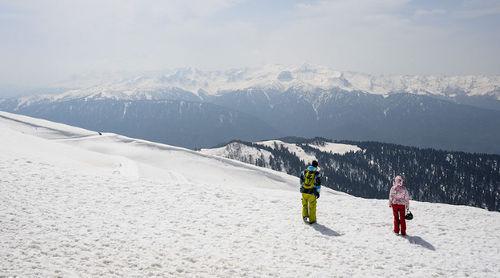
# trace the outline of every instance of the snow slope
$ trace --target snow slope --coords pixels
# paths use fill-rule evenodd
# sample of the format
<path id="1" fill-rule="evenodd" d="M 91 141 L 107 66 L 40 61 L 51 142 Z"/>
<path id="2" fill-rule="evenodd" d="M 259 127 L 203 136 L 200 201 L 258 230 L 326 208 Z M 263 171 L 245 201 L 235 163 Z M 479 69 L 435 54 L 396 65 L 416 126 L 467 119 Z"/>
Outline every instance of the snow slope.
<path id="1" fill-rule="evenodd" d="M 392 216 L 385 200 L 367 200 L 324 189 L 318 204 L 318 225 L 303 225 L 300 215 L 300 197 L 297 191 L 297 178 L 285 174 L 183 149 L 112 134 L 98 135 L 94 132 L 21 116 L 0 112 L 0 262 L 0 276 L 70 276 L 239 277 L 243 276 L 260 277 L 270 276 L 291 277 L 379 277 L 396 276 L 419 277 L 499 277 L 500 213 L 469 207 L 413 202 L 411 207 L 416 218 L 410 222 L 407 238 L 394 236 L 391 231 Z"/>
<path id="2" fill-rule="evenodd" d="M 271 158 L 275 158 L 271 152 L 255 147 L 248 146 L 239 142 L 232 142 L 222 147 L 214 148 L 201 149 L 200 153 L 233 159 L 254 165 L 269 166 Z M 315 153 L 310 153 L 305 150 L 298 144 L 284 142 L 280 140 L 268 140 L 266 141 L 255 142 L 254 144 L 272 148 L 273 150 L 275 147 L 287 149 L 305 163 L 309 163 L 314 160 L 317 160 Z M 316 149 L 322 152 L 326 152 L 330 153 L 343 155 L 349 152 L 363 151 L 358 146 L 346 144 L 327 142 L 323 144 L 308 144 L 308 146 Z M 263 159 L 263 164 L 256 164 L 256 159 Z M 285 168 L 281 167 L 283 171 L 286 172 Z"/>
<path id="3" fill-rule="evenodd" d="M 269 151 L 261 150 L 244 145 L 237 142 L 232 142 L 223 147 L 217 148 L 201 149 L 200 153 L 216 156 L 229 158 L 238 160 L 244 157 L 248 159 L 247 163 L 254 164 L 255 160 L 263 157 L 265 164 L 270 164 L 270 158 L 274 156 Z"/>
<path id="4" fill-rule="evenodd" d="M 307 153 L 306 151 L 296 144 L 287 143 L 280 140 L 270 140 L 266 141 L 257 142 L 254 144 L 257 144 L 269 147 L 274 149 L 276 144 L 279 148 L 284 148 L 288 149 L 289 152 L 294 153 L 300 159 L 307 163 L 317 159 L 314 155 L 315 154 Z"/>
<path id="5" fill-rule="evenodd" d="M 317 149 L 322 152 L 328 152 L 334 154 L 338 154 L 343 155 L 349 152 L 355 152 L 362 151 L 362 149 L 357 146 L 353 145 L 337 143 L 325 142 L 325 144 L 323 145 L 313 144 L 309 144 L 309 146 Z"/>

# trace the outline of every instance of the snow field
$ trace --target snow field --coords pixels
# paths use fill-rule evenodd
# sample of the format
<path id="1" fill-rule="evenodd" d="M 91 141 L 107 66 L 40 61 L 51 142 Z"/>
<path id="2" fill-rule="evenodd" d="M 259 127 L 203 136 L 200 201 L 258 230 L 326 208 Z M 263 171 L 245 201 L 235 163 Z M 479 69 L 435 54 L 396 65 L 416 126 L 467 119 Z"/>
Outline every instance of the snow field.
<path id="1" fill-rule="evenodd" d="M 313 144 L 309 144 L 310 147 L 315 148 L 321 151 L 322 152 L 330 152 L 330 153 L 343 155 L 349 152 L 355 152 L 362 151 L 362 149 L 357 146 L 353 145 L 337 143 L 326 142 L 324 146 L 317 145 Z"/>
<path id="2" fill-rule="evenodd" d="M 286 148 L 289 152 L 294 153 L 295 153 L 297 157 L 307 163 L 312 162 L 310 161 L 316 160 L 316 157 L 312 154 L 308 153 L 305 151 L 299 146 L 295 144 L 287 143 L 280 140 L 267 140 L 269 141 L 256 142 L 256 144 L 262 145 L 267 147 L 274 148 L 274 144 L 276 143 L 278 147 L 280 146 Z"/>
<path id="3" fill-rule="evenodd" d="M 48 139 L 21 132 L 11 121 L 4 118 L 0 120 L 0 239 L 0 276 L 39 277 L 55 276 L 158 277 L 379 277 L 396 276 L 419 277 L 498 277 L 500 273 L 498 261 L 500 257 L 500 214 L 470 207 L 414 202 L 410 205 L 416 218 L 408 223 L 408 238 L 403 238 L 392 234 L 392 213 L 386 200 L 366 200 L 324 188 L 318 203 L 318 225 L 309 226 L 302 223 L 298 179 L 284 174 L 182 149 L 109 134 L 80 138 L 68 135 L 68 139 Z"/>
<path id="4" fill-rule="evenodd" d="M 246 157 L 252 156 L 252 161 L 249 161 L 249 164 L 254 164 L 255 161 L 263 156 L 265 164 L 269 165 L 270 161 L 270 157 L 274 157 L 269 151 L 256 149 L 257 148 L 250 147 L 237 142 L 233 142 L 223 147 L 217 148 L 205 149 L 201 149 L 200 152 L 201 153 L 209 155 L 224 157 L 232 159 L 236 159 L 242 155 Z"/>

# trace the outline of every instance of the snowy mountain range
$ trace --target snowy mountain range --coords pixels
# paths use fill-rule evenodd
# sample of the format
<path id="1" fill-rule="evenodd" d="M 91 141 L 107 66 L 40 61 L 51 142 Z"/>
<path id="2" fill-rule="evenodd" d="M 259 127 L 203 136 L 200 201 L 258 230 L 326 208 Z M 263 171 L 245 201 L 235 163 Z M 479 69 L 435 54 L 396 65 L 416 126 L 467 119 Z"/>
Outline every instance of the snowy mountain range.
<path id="1" fill-rule="evenodd" d="M 407 186 L 414 200 L 474 206 L 496 211 L 500 211 L 500 155 L 470 154 L 458 152 L 441 151 L 374 142 L 335 142 L 322 138 L 308 139 L 291 137 L 282 139 L 256 142 L 233 141 L 221 147 L 200 150 L 202 153 L 224 157 L 298 176 L 305 167 L 314 160 L 319 161 L 328 187 L 357 196 L 367 198 L 384 198 L 387 192 L 387 186 L 395 175 L 405 175 Z"/>
<path id="2" fill-rule="evenodd" d="M 159 91 L 171 90 L 175 88 L 197 94 L 217 95 L 240 90 L 246 90 L 252 88 L 262 90 L 276 90 L 284 92 L 292 88 L 309 91 L 317 89 L 328 90 L 334 88 L 350 91 L 361 91 L 373 94 L 386 95 L 403 92 L 407 93 L 453 97 L 462 96 L 490 96 L 500 100 L 500 76 L 444 76 L 374 75 L 345 71 L 338 71 L 327 67 L 307 64 L 299 65 L 268 65 L 257 68 L 244 68 L 221 71 L 205 71 L 194 68 L 183 68 L 158 72 L 151 72 L 130 77 L 122 77 L 118 74 L 105 76 L 104 80 L 98 76 L 89 79 L 82 85 L 77 76 L 72 81 L 57 84 L 57 87 L 71 87 L 76 88 L 65 93 L 49 96 L 27 98 L 26 101 L 33 101 L 39 99 L 47 99 L 52 101 L 79 98 L 148 99 L 156 99 L 162 96 Z"/>
<path id="3" fill-rule="evenodd" d="M 477 208 L 411 201 L 411 208 L 415 218 L 408 222 L 408 234 L 405 238 L 396 236 L 391 232 L 392 212 L 387 206 L 387 199 L 369 200 L 324 188 L 318 203 L 318 224 L 310 226 L 302 223 L 298 179 L 286 174 L 219 157 L 197 153 L 189 150 L 108 133 L 100 135 L 96 132 L 0 111 L 0 167 L 2 174 L 0 181 L 0 276 L 14 277 L 51 276 L 89 276 L 222 277 L 265 276 L 296 277 L 298 272 L 301 276 L 380 277 L 395 276 L 418 277 L 498 277 L 500 273 L 498 247 L 500 243 L 500 214 Z M 312 260 L 305 259 L 304 254 L 309 254 Z"/>
<path id="4" fill-rule="evenodd" d="M 498 139 L 500 135 L 500 76 L 473 76 L 451 77 L 423 76 L 373 76 L 365 74 L 336 71 L 325 67 L 308 65 L 294 66 L 271 65 L 252 69 L 247 68 L 222 71 L 206 71 L 190 68 L 144 74 L 140 76 L 123 78 L 118 75 L 105 78 L 97 85 L 69 90 L 61 94 L 31 96 L 0 100 L 0 110 L 53 120 L 90 129 L 119 133 L 148 140 L 192 148 L 210 147 L 235 139 L 254 141 L 289 136 L 313 137 L 318 136 L 337 139 L 378 141 L 413 146 L 462 151 L 500 154 Z"/>

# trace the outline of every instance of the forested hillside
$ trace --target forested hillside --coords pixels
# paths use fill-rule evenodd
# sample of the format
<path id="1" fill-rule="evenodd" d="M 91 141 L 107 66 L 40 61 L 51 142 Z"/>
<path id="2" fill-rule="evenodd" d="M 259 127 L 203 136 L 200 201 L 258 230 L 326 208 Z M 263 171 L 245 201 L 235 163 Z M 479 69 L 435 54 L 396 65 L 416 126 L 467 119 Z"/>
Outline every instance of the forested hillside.
<path id="1" fill-rule="evenodd" d="M 309 139 L 293 138 L 285 138 L 280 141 L 295 144 L 306 152 L 316 157 L 325 176 L 325 186 L 357 196 L 368 198 L 386 198 L 391 184 L 391 180 L 395 175 L 400 174 L 405 176 L 408 188 L 414 200 L 473 206 L 499 211 L 500 183 L 500 155 L 494 155 L 444 151 L 373 142 L 335 141 L 339 143 L 354 145 L 361 147 L 362 151 L 339 154 L 321 151 L 316 147 L 331 141 L 321 138 Z M 235 143 L 245 145 L 260 150 L 268 151 L 271 155 L 267 158 L 262 154 L 256 157 L 243 153 L 236 155 L 232 151 L 232 157 L 245 162 L 286 172 L 293 175 L 298 175 L 308 161 L 301 160 L 297 155 L 285 146 L 276 143 L 272 146 L 267 146 L 257 143 L 236 141 L 225 147 L 235 149 Z"/>

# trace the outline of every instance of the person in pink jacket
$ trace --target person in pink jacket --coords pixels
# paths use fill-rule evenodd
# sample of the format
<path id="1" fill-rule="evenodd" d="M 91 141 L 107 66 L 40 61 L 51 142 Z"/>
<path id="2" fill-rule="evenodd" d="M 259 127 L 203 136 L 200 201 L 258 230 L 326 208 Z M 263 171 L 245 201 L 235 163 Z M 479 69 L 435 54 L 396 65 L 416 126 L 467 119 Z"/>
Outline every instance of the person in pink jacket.
<path id="1" fill-rule="evenodd" d="M 408 191 L 404 185 L 404 181 L 402 177 L 398 175 L 394 178 L 392 187 L 391 187 L 389 195 L 389 207 L 392 207 L 394 219 L 394 233 L 399 234 L 400 230 L 402 236 L 406 236 L 406 228 L 405 213 L 409 208 L 409 201 L 410 199 Z"/>

